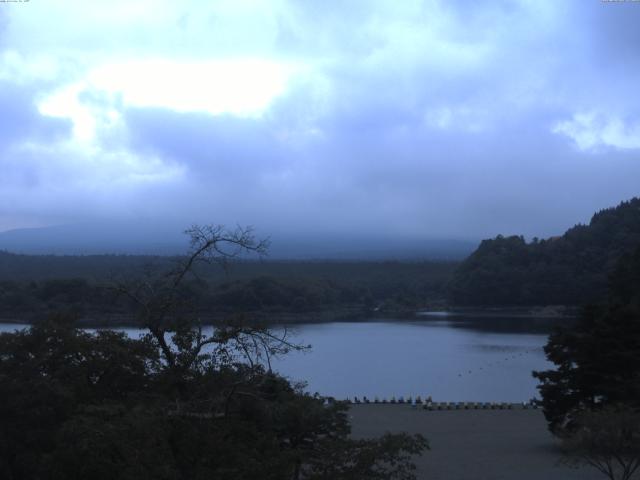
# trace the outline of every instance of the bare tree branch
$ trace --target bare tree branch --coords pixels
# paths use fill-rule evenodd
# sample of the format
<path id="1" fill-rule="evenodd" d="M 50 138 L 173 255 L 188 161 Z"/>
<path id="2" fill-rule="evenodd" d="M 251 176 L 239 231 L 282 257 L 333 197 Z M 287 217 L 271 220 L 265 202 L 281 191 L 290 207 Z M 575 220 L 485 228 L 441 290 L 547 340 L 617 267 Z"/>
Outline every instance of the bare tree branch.
<path id="1" fill-rule="evenodd" d="M 216 328 L 212 334 L 204 336 L 200 322 L 181 329 L 171 323 L 178 322 L 180 313 L 187 305 L 180 293 L 180 287 L 189 274 L 196 276 L 195 267 L 199 262 L 216 263 L 226 266 L 227 262 L 244 254 L 266 255 L 270 240 L 256 240 L 252 228 L 243 228 L 239 226 L 230 231 L 221 225 L 195 225 L 184 232 L 190 237 L 190 246 L 187 255 L 179 259 L 176 266 L 161 275 L 148 269 L 143 278 L 116 284 L 115 290 L 129 298 L 138 309 L 139 322 L 147 329 L 160 350 L 164 360 L 169 367 L 187 370 L 200 361 L 208 346 L 216 345 L 220 348 L 213 350 L 226 356 L 230 353 L 224 344 L 241 353 L 253 368 L 264 358 L 269 372 L 271 368 L 271 357 L 307 347 L 297 345 L 287 339 L 287 329 L 280 337 L 265 328 L 232 324 Z M 174 341 L 170 342 L 165 336 L 172 332 Z M 208 352 L 209 357 L 215 353 Z"/>

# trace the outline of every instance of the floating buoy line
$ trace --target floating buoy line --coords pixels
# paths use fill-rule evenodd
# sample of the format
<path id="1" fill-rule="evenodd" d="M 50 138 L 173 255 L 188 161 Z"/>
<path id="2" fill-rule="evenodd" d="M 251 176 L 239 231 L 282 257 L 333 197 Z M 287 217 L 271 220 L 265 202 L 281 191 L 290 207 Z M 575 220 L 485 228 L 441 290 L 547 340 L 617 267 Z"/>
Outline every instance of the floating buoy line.
<path id="1" fill-rule="evenodd" d="M 486 368 L 488 371 L 490 367 L 496 366 L 508 361 L 516 359 L 523 356 L 527 354 L 533 353 L 533 349 L 527 349 L 523 352 L 520 352 L 516 354 L 506 357 L 502 360 L 497 360 L 490 362 L 485 363 L 476 370 L 483 370 Z M 469 375 L 474 373 L 474 369 L 470 369 L 465 372 L 461 372 L 457 374 L 457 377 L 463 377 L 463 375 Z"/>
<path id="2" fill-rule="evenodd" d="M 414 398 L 410 396 L 405 398 L 401 396 L 396 398 L 394 395 L 388 399 L 376 397 L 372 400 L 364 396 L 362 398 L 356 397 L 346 399 L 345 401 L 350 404 L 402 404 L 431 411 L 438 410 L 503 410 L 526 409 L 538 409 L 538 402 L 533 399 L 527 402 L 434 402 L 429 395 L 423 400 L 419 395 Z M 335 399 L 327 399 L 330 402 Z"/>
<path id="3" fill-rule="evenodd" d="M 347 397 L 344 401 L 350 404 L 402 404 L 409 405 L 415 408 L 420 408 L 431 411 L 438 410 L 502 410 L 525 409 L 539 409 L 538 402 L 534 399 L 524 402 L 434 402 L 431 396 L 427 396 L 423 399 L 420 395 L 415 397 L 409 396 L 405 397 L 401 396 L 397 397 L 393 396 L 389 398 L 375 396 L 372 400 L 366 396 L 359 397 L 355 395 L 353 398 Z M 525 351 L 505 357 L 504 359 L 488 362 L 477 368 L 477 370 L 488 370 L 492 367 L 528 354 L 533 353 L 533 349 L 526 349 Z M 458 377 L 465 375 L 473 374 L 475 370 L 471 369 L 457 374 Z M 336 401 L 333 397 L 329 397 L 324 401 L 331 402 Z"/>

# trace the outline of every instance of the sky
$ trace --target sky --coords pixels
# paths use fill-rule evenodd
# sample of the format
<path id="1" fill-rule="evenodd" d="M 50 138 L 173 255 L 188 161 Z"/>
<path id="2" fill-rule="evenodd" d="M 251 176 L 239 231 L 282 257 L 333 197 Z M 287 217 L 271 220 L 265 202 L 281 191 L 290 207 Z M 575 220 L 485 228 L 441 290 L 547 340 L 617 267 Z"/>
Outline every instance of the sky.
<path id="1" fill-rule="evenodd" d="M 185 226 L 195 223 L 253 224 L 260 233 L 474 239 L 513 234 L 544 237 L 559 234 L 577 222 L 588 222 L 593 212 L 640 194 L 640 3 L 593 0 L 261 1 L 32 0 L 0 3 L 0 231 L 90 221 L 154 221 Z"/>

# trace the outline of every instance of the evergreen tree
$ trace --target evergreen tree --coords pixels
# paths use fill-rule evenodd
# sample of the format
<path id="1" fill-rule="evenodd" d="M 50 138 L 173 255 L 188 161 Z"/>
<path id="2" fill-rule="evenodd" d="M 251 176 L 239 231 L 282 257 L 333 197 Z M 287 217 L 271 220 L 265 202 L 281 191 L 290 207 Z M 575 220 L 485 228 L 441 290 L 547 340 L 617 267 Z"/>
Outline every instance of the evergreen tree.
<path id="1" fill-rule="evenodd" d="M 570 430 L 577 415 L 586 410 L 596 410 L 608 405 L 626 405 L 633 408 L 640 408 L 640 302 L 640 247 L 632 253 L 623 257 L 611 278 L 611 290 L 608 305 L 586 307 L 576 327 L 563 328 L 551 335 L 545 349 L 548 359 L 556 365 L 558 369 L 533 373 L 541 382 L 539 388 L 545 415 L 553 432 L 561 432 L 565 429 Z"/>

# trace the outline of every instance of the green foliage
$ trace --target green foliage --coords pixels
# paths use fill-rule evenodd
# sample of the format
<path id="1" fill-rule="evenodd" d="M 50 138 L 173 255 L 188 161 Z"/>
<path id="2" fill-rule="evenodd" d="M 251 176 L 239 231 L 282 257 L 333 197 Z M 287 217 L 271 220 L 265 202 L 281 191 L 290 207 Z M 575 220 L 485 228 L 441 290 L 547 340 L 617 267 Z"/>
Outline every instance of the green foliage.
<path id="1" fill-rule="evenodd" d="M 423 437 L 404 434 L 391 435 L 386 434 L 376 441 L 366 440 L 328 440 L 320 443 L 316 453 L 309 463 L 306 478 L 310 480 L 328 480 L 335 479 L 354 480 L 358 479 L 381 480 L 409 480 L 415 478 L 415 466 L 411 461 L 412 456 L 421 454 L 423 450 L 428 448 L 428 443 Z"/>
<path id="2" fill-rule="evenodd" d="M 57 431 L 79 410 L 86 405 L 116 402 L 124 406 L 145 393 L 149 386 L 147 375 L 149 366 L 157 362 L 157 354 L 145 343 L 127 339 L 124 335 L 111 332 L 102 332 L 92 335 L 74 329 L 68 320 L 57 318 L 30 329 L 11 334 L 0 334 L 0 389 L 3 393 L 0 399 L 0 448 L 2 459 L 0 470 L 6 472 L 4 478 L 38 478 L 43 467 L 42 460 L 55 448 Z"/>
<path id="3" fill-rule="evenodd" d="M 576 424 L 575 418 L 584 411 L 596 410 L 605 406 L 621 404 L 640 409 L 640 310 L 637 300 L 640 295 L 640 282 L 637 277 L 640 270 L 640 247 L 634 253 L 622 258 L 611 279 L 610 301 L 606 306 L 593 306 L 586 308 L 578 324 L 570 328 L 564 328 L 551 335 L 545 349 L 548 359 L 556 365 L 558 369 L 533 373 L 541 382 L 539 388 L 545 415 L 552 431 L 559 433 L 572 429 Z"/>
<path id="4" fill-rule="evenodd" d="M 588 226 L 578 225 L 568 230 L 563 236 L 526 243 L 523 237 L 514 236 L 508 237 L 499 236 L 492 240 L 484 240 L 475 252 L 459 266 L 449 286 L 451 303 L 463 305 L 579 305 L 606 298 L 607 276 L 622 256 L 631 252 L 640 244 L 640 198 L 634 198 L 616 207 L 600 211 L 593 216 Z"/>
<path id="5" fill-rule="evenodd" d="M 615 305 L 625 306 L 636 310 L 640 310 L 640 247 L 633 252 L 623 255 L 620 260 L 614 274 L 611 279 L 611 302 Z"/>
<path id="6" fill-rule="evenodd" d="M 422 452 L 426 445 L 424 438 L 390 434 L 377 440 L 350 440 L 345 404 L 309 395 L 258 365 L 224 361 L 220 349 L 212 349 L 187 367 L 168 366 L 150 339 L 132 340 L 121 334 L 105 331 L 90 334 L 78 329 L 68 320 L 57 318 L 16 333 L 0 335 L 0 459 L 0 477 L 11 479 L 275 479 L 318 479 L 413 478 L 411 456 Z M 187 338 L 176 338 L 179 352 L 194 347 Z M 228 333 L 219 345 L 229 349 L 231 338 Z"/>

